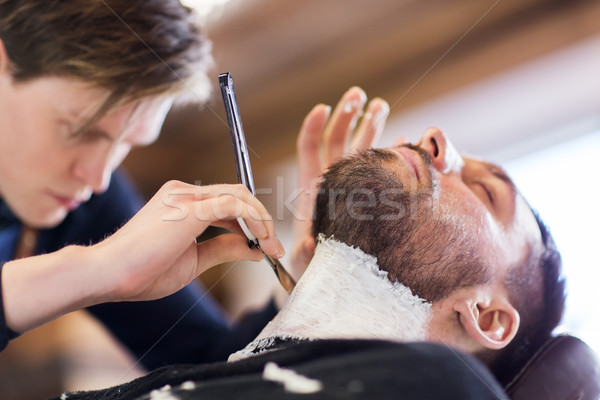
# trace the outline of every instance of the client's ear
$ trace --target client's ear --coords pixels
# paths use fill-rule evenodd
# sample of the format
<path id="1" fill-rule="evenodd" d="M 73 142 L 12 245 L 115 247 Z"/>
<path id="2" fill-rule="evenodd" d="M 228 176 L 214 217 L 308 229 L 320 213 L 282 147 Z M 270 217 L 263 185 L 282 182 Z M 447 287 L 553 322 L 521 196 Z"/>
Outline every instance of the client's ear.
<path id="1" fill-rule="evenodd" d="M 520 323 L 520 317 L 518 312 L 504 296 L 487 298 L 484 295 L 482 298 L 474 299 L 461 299 L 456 302 L 454 306 L 454 310 L 459 313 L 459 321 L 470 338 L 482 346 L 489 349 L 497 350 L 502 348 L 509 344 L 516 334 Z"/>

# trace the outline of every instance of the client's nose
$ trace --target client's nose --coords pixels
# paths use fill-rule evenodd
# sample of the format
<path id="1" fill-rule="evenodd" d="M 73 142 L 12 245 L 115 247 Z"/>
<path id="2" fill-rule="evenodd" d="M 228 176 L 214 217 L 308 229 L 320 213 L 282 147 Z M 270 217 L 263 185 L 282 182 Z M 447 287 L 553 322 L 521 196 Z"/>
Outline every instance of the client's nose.
<path id="1" fill-rule="evenodd" d="M 442 131 L 437 128 L 428 128 L 423 135 L 420 142 L 416 144 L 426 151 L 432 158 L 434 167 L 441 173 L 459 172 L 464 164 L 463 159 Z"/>

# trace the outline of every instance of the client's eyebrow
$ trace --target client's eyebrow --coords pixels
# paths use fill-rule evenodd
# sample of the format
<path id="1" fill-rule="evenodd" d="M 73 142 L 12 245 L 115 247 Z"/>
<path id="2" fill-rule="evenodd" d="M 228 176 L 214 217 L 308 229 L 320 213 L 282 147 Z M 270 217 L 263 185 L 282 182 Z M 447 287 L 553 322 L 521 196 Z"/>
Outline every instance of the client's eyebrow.
<path id="1" fill-rule="evenodd" d="M 509 187 L 514 194 L 517 190 L 515 185 L 511 178 L 508 175 L 504 169 L 494 164 L 486 162 L 484 162 L 484 164 L 489 171 L 491 173 L 496 177 L 505 182 Z"/>

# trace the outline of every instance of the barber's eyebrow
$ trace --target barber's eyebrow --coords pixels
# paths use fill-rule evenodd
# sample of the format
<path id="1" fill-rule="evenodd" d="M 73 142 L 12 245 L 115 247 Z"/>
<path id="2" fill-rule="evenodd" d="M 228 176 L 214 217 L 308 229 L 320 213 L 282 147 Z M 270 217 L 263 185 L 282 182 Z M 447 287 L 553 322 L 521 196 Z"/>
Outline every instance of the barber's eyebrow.
<path id="1" fill-rule="evenodd" d="M 109 133 L 102 129 L 92 126 L 88 126 L 84 125 L 76 130 L 73 134 L 74 137 L 89 136 L 94 136 L 100 138 L 102 138 L 106 140 L 113 141 L 114 139 Z"/>

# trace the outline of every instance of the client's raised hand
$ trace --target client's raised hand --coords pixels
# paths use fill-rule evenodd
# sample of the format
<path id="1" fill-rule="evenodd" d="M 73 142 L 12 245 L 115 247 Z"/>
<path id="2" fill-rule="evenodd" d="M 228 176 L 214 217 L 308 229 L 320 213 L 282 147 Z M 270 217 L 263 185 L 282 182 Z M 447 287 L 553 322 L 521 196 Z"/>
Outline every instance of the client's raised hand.
<path id="1" fill-rule="evenodd" d="M 374 146 L 383 130 L 389 111 L 388 103 L 379 98 L 372 99 L 363 112 L 367 99 L 363 90 L 357 87 L 352 87 L 343 95 L 332 114 L 330 107 L 322 104 L 315 106 L 306 117 L 300 131 L 297 141 L 297 152 L 299 168 L 299 187 L 301 194 L 298 199 L 298 206 L 294 226 L 294 247 L 291 261 L 294 274 L 297 278 L 305 269 L 313 255 L 315 244 L 312 234 L 312 223 L 313 209 L 321 175 L 332 162 L 345 156 Z"/>

